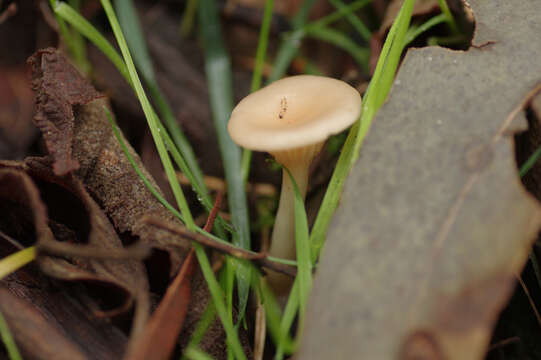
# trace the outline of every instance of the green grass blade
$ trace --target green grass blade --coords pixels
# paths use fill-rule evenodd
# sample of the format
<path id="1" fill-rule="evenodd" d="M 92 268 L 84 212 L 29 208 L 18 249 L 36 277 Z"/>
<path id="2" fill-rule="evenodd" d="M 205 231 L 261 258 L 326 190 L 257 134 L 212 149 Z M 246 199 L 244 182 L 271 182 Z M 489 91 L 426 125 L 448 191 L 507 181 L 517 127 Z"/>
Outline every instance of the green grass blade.
<path id="1" fill-rule="evenodd" d="M 279 348 L 286 349 L 286 351 L 292 351 L 293 347 L 293 342 L 289 335 L 287 328 L 285 333 L 281 333 L 281 326 L 282 310 L 272 291 L 265 282 L 260 283 L 252 285 L 260 292 L 266 314 L 267 327 L 270 331 L 271 336 L 275 343 L 280 345 L 276 347 Z M 259 279 L 255 280 L 259 282 Z M 297 295 L 298 291 L 296 291 Z"/>
<path id="2" fill-rule="evenodd" d="M 158 191 L 146 177 L 140 168 L 135 161 L 127 147 L 117 126 L 115 123 L 109 110 L 104 106 L 104 110 L 109 121 L 112 127 L 113 132 L 126 157 L 130 163 L 136 173 L 143 182 L 145 186 L 160 203 L 171 212 L 184 223 L 185 221 L 181 213 L 176 210 Z"/>
<path id="3" fill-rule="evenodd" d="M 155 196 L 157 200 L 180 220 L 184 222 L 184 220 L 180 212 L 173 207 L 158 191 L 145 176 L 130 153 L 120 133 L 120 131 L 114 122 L 108 109 L 104 107 L 107 117 L 112 126 L 113 132 L 122 150 L 136 173 L 143 182 L 149 191 Z M 242 248 L 232 244 L 206 231 L 199 227 L 196 227 L 195 232 L 203 235 L 215 241 L 241 250 Z M 276 257 L 268 256 L 267 258 L 272 261 L 292 266 L 297 266 L 297 262 L 292 260 L 278 258 Z M 257 255 L 257 253 L 247 250 L 253 255 Z"/>
<path id="4" fill-rule="evenodd" d="M 311 235 L 311 241 L 313 248 L 312 255 L 317 257 L 324 242 L 329 223 L 338 204 L 343 187 L 345 179 L 357 158 L 361 146 L 371 125 L 372 120 L 386 98 L 393 81 L 403 48 L 404 41 L 411 17 L 414 0 L 405 0 L 400 11 L 391 28 L 385 42 L 372 79 L 364 99 L 361 119 L 352 128 L 345 143 L 316 219 Z"/>
<path id="5" fill-rule="evenodd" d="M 198 3 L 198 0 L 187 0 L 184 12 L 182 17 L 180 31 L 182 37 L 187 37 L 192 31 L 194 22 L 196 15 Z"/>
<path id="6" fill-rule="evenodd" d="M 299 333 L 302 333 L 306 308 L 308 301 L 312 286 L 312 267 L 313 267 L 309 237 L 308 222 L 303 200 L 294 178 L 287 168 L 284 168 L 287 172 L 293 185 L 294 195 L 295 230 L 296 252 L 296 256 L 298 264 L 298 271 L 297 275 L 299 286 L 298 285 L 299 303 Z"/>
<path id="7" fill-rule="evenodd" d="M 236 332 L 227 312 L 222 292 L 216 280 L 207 256 L 203 247 L 196 243 L 192 243 L 194 247 L 198 261 L 212 296 L 213 301 L 226 332 L 228 342 L 239 358 L 243 358 L 242 348 Z M 181 214 L 172 207 L 154 188 L 148 181 L 135 162 L 122 138 L 119 131 L 107 109 L 105 109 L 109 120 L 112 125 L 114 133 L 118 140 L 122 149 L 136 172 L 156 198 L 169 210 L 178 217 L 181 218 Z M 198 227 L 195 227 L 195 231 L 202 233 L 210 237 L 216 238 Z M 220 242 L 226 242 L 220 239 L 219 239 Z"/>
<path id="8" fill-rule="evenodd" d="M 529 170 L 533 167 L 541 155 L 541 147 L 540 147 L 535 150 L 535 151 L 520 168 L 519 172 L 519 176 L 522 177 L 526 175 Z"/>
<path id="9" fill-rule="evenodd" d="M 82 36 L 78 31 L 71 31 L 71 39 L 73 43 L 72 48 L 72 53 L 74 60 L 78 67 L 83 73 L 87 74 L 90 72 L 91 66 L 89 61 L 87 57 L 86 45 L 85 40 Z M 80 10 L 81 0 L 70 0 L 70 4 L 77 12 Z"/>
<path id="10" fill-rule="evenodd" d="M 327 26 L 341 19 L 349 14 L 353 14 L 355 11 L 359 10 L 373 1 L 371 0 L 356 0 L 347 5 L 338 7 L 338 10 L 334 12 L 304 26 L 302 29 L 306 29 L 310 27 L 317 26 Z"/>
<path id="11" fill-rule="evenodd" d="M 431 18 L 424 23 L 419 26 L 414 27 L 414 26 L 410 27 L 406 35 L 404 42 L 404 47 L 410 43 L 420 35 L 435 26 L 441 23 L 446 21 L 446 17 L 444 14 L 440 14 Z"/>
<path id="12" fill-rule="evenodd" d="M 164 143 L 159 130 L 157 117 L 152 108 L 141 83 L 126 41 L 117 19 L 114 11 L 109 0 L 100 0 L 108 18 L 121 51 L 137 96 L 140 102 L 155 144 L 176 201 L 187 225 L 188 229 L 195 229 L 195 224 L 189 208 L 181 188 L 176 179 L 176 175 Z"/>
<path id="13" fill-rule="evenodd" d="M 209 261 L 204 249 L 201 245 L 194 243 L 193 245 L 195 249 L 197 259 L 200 265 L 213 299 L 216 309 L 226 333 L 227 341 L 231 350 L 237 359 L 241 360 L 246 358 L 234 327 L 230 319 L 230 315 L 227 311 L 227 308 L 224 302 L 223 294 L 213 272 Z"/>
<path id="14" fill-rule="evenodd" d="M 215 0 L 200 0 L 198 12 L 203 40 L 205 48 L 205 68 L 209 90 L 211 107 L 223 163 L 228 190 L 228 201 L 233 223 L 235 230 L 233 234 L 233 243 L 246 249 L 250 249 L 250 236 L 248 210 L 241 165 L 241 152 L 239 148 L 231 139 L 227 131 L 227 123 L 233 107 L 233 100 L 231 72 L 231 67 L 229 57 L 223 44 Z M 237 277 L 240 319 L 242 319 L 246 308 L 249 293 L 251 273 L 249 268 L 240 265 L 236 270 Z"/>
<path id="15" fill-rule="evenodd" d="M 299 289 L 300 283 L 299 277 L 297 277 L 294 282 L 281 320 L 279 333 L 281 337 L 277 345 L 276 353 L 274 359 L 277 360 L 281 360 L 286 352 L 292 354 L 295 350 L 298 342 L 288 343 L 287 338 L 291 327 L 295 318 L 300 305 Z"/>
<path id="16" fill-rule="evenodd" d="M 205 334 L 214 320 L 216 313 L 216 309 L 213 302 L 209 302 L 206 307 L 193 333 L 187 346 L 187 350 L 192 347 L 197 347 L 202 340 Z M 187 358 L 184 353 L 181 359 L 185 359 Z"/>
<path id="17" fill-rule="evenodd" d="M 61 37 L 66 45 L 69 52 L 78 68 L 85 73 L 89 71 L 90 67 L 89 63 L 86 57 L 86 50 L 85 45 L 83 40 L 77 32 L 71 32 L 70 30 L 62 18 L 55 14 L 55 17 L 57 21 Z M 56 0 L 49 0 L 50 6 L 54 9 L 59 1 Z M 80 1 L 72 0 L 71 1 L 74 5 L 78 6 L 79 2 Z"/>
<path id="18" fill-rule="evenodd" d="M 194 188 L 199 198 L 201 198 L 205 207 L 209 212 L 212 207 L 212 202 L 209 195 L 203 180 L 201 172 L 193 155 L 189 156 L 192 151 L 187 140 L 183 140 L 185 136 L 181 133 L 177 134 L 181 139 L 174 142 L 159 121 L 160 132 L 166 142 L 176 164 L 187 177 Z M 134 88 L 126 66 L 122 58 L 110 43 L 85 19 L 65 3 L 60 2 L 55 8 L 56 13 L 73 26 L 103 52 L 115 66 L 130 85 Z M 149 89 L 150 93 L 163 115 L 167 119 L 173 119 L 171 122 L 175 121 L 169 107 L 165 102 L 160 91 L 150 84 Z M 228 227 L 220 217 L 216 225 L 216 230 L 220 230 L 221 227 Z M 186 157 L 186 162 L 177 149 L 177 145 Z M 225 237 L 223 231 L 218 235 Z M 191 167 L 187 162 L 191 159 Z"/>
<path id="19" fill-rule="evenodd" d="M 188 347 L 185 352 L 185 357 L 191 360 L 213 360 L 214 358 L 208 354 L 204 353 L 204 352 L 197 348 L 192 346 L 193 347 Z"/>
<path id="20" fill-rule="evenodd" d="M 346 177 L 358 156 L 358 152 L 367 133 L 373 118 L 388 93 L 391 85 L 389 78 L 393 79 L 403 46 L 404 40 L 411 16 L 414 0 L 405 0 L 400 12 L 395 20 L 383 47 L 375 72 L 365 98 L 361 119 L 351 129 L 347 138 L 316 219 L 310 238 L 312 249 L 312 262 L 316 261 L 324 242 L 329 223 L 338 203 Z M 286 334 L 291 327 L 300 304 L 300 300 L 298 295 L 299 277 L 294 282 L 281 322 L 280 334 Z M 277 344 L 277 353 L 275 359 L 282 359 L 285 350 L 281 342 Z M 386 76 L 383 71 L 391 73 Z"/>
<path id="21" fill-rule="evenodd" d="M 362 68 L 366 71 L 369 69 L 369 59 L 370 53 L 368 49 L 360 47 L 352 40 L 341 32 L 331 28 L 323 27 L 311 27 L 307 30 L 306 34 L 311 37 L 327 42 L 344 50 L 350 54 L 360 66 Z"/>
<path id="22" fill-rule="evenodd" d="M 66 3 L 60 2 L 55 7 L 55 12 L 74 27 L 104 53 L 130 85 L 133 87 L 128 69 L 122 58 L 111 44 L 84 18 Z M 206 206 L 207 210 L 213 206 L 203 181 L 201 172 L 198 167 L 194 156 L 190 156 L 191 148 L 181 132 L 174 144 L 179 146 L 180 150 L 185 156 L 187 153 L 186 160 L 191 159 L 191 166 L 183 161 L 180 163 L 177 158 L 175 159 L 181 170 L 189 178 L 197 193 L 200 197 L 206 200 Z M 175 121 L 169 106 L 165 102 L 161 93 L 156 87 L 151 85 L 149 88 L 150 92 L 166 119 L 173 119 L 171 122 Z M 168 136 L 162 129 L 160 129 L 163 136 Z M 173 149 L 172 143 L 168 144 L 169 149 Z"/>
<path id="23" fill-rule="evenodd" d="M 2 313 L 0 311 L 0 336 L 5 346 L 8 356 L 10 360 L 22 360 L 22 357 L 12 336 L 8 325 Z"/>
<path id="24" fill-rule="evenodd" d="M 351 24 L 363 39 L 367 42 L 369 42 L 372 36 L 371 32 L 357 16 L 350 9 L 346 9 L 347 5 L 340 0 L 330 0 L 330 3 L 336 8 L 343 11 L 345 17 Z"/>
<path id="25" fill-rule="evenodd" d="M 442 14 L 444 14 L 446 18 L 446 20 L 449 26 L 454 33 L 458 33 L 458 29 L 454 18 L 447 4 L 446 0 L 438 0 Z"/>
<path id="26" fill-rule="evenodd" d="M 372 0 L 358 0 L 320 19 L 309 24 L 306 24 L 308 12 L 314 4 L 314 0 L 305 0 L 301 7 L 302 13 L 300 10 L 292 21 L 293 29 L 285 38 L 282 42 L 274 62 L 272 71 L 268 81 L 269 83 L 279 79 L 285 74 L 291 62 L 297 54 L 301 41 L 304 37 L 309 29 L 313 27 L 320 27 L 329 25 L 337 21 L 345 16 L 349 13 L 356 11 L 367 5 Z"/>
<path id="27" fill-rule="evenodd" d="M 27 264 L 34 260 L 36 256 L 36 250 L 34 246 L 31 246 L 10 255 L 0 260 L 0 279 L 1 279 L 17 270 Z"/>
<path id="28" fill-rule="evenodd" d="M 262 72 L 267 50 L 269 36 L 274 4 L 274 0 L 266 0 L 262 23 L 260 30 L 258 45 L 256 52 L 255 64 L 251 84 L 251 92 L 257 91 L 261 87 L 262 79 Z M 242 155 L 242 173 L 244 183 L 246 183 L 248 179 L 252 153 L 249 149 L 244 149 Z"/>
<path id="29" fill-rule="evenodd" d="M 115 0 L 115 8 L 118 19 L 133 57 L 135 63 L 142 76 L 145 80 L 153 83 L 157 82 L 153 65 L 149 55 L 137 12 L 132 1 L 130 0 Z"/>
<path id="30" fill-rule="evenodd" d="M 131 84 L 130 76 L 122 58 L 115 49 L 99 31 L 83 17 L 70 6 L 64 2 L 55 2 L 53 9 L 56 15 L 67 22 L 89 40 L 101 51 L 105 54 L 125 79 Z"/>
<path id="31" fill-rule="evenodd" d="M 143 108 L 150 129 L 169 182 L 188 229 L 194 231 L 198 231 L 179 184 L 176 180 L 176 176 L 162 138 L 159 133 L 157 125 L 158 121 L 156 116 L 152 109 L 141 84 L 126 42 L 116 16 L 109 0 L 101 0 L 102 5 L 106 13 L 124 58 L 131 79 Z M 212 271 L 210 264 L 203 247 L 199 244 L 193 243 L 197 258 L 223 325 L 226 332 L 227 340 L 238 358 L 243 359 L 245 358 L 236 332 L 228 318 L 221 291 Z"/>
<path id="32" fill-rule="evenodd" d="M 258 45 L 256 52 L 256 56 L 255 61 L 254 70 L 251 83 L 251 93 L 257 90 L 261 87 L 262 79 L 262 72 L 265 59 L 267 51 L 270 28 L 273 12 L 274 4 L 274 0 L 266 0 L 262 22 L 260 30 Z"/>
<path id="33" fill-rule="evenodd" d="M 193 150 L 191 146 L 180 128 L 168 102 L 162 92 L 157 82 L 154 69 L 140 24 L 138 20 L 138 15 L 134 6 L 132 0 L 117 0 L 115 3 L 120 23 L 125 34 L 129 46 L 133 54 L 135 63 L 142 74 L 143 78 L 147 84 L 151 97 L 154 101 L 162 117 L 169 132 L 171 138 L 185 161 L 187 166 L 181 168 L 192 184 L 192 186 L 197 187 L 199 197 L 205 198 L 207 203 L 211 202 L 209 195 L 203 180 L 202 172 L 198 164 Z"/>
<path id="34" fill-rule="evenodd" d="M 299 10 L 292 20 L 293 32 L 283 40 L 281 44 L 274 62 L 272 71 L 269 77 L 269 83 L 279 79 L 284 75 L 291 62 L 297 53 L 303 34 L 297 30 L 301 29 L 307 21 L 308 15 L 311 9 L 316 2 L 316 0 L 304 0 Z"/>

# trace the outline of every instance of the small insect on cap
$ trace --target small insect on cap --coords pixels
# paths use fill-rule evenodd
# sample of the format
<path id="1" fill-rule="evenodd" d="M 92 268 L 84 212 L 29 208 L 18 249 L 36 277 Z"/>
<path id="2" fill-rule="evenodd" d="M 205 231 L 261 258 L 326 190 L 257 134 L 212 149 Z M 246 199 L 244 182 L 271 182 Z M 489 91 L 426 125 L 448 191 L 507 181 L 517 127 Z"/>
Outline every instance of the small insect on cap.
<path id="1" fill-rule="evenodd" d="M 342 81 L 327 77 L 307 75 L 300 75 L 281 79 L 245 97 L 233 110 L 228 126 L 228 130 L 233 140 L 238 144 L 250 150 L 263 151 L 273 154 L 280 163 L 283 156 L 289 157 L 291 150 L 314 145 L 316 153 L 327 138 L 347 128 L 359 117 L 361 109 L 361 97 L 357 90 Z"/>

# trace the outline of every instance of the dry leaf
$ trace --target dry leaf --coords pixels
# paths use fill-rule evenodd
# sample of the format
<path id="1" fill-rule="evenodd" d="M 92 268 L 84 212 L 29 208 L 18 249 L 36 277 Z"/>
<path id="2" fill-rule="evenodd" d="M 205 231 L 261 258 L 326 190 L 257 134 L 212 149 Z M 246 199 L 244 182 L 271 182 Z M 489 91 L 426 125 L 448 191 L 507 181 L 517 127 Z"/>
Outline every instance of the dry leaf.
<path id="1" fill-rule="evenodd" d="M 0 162 L 0 199 L 10 205 L 3 210 L 1 228 L 9 235 L 18 240 L 32 237 L 38 248 L 54 247 L 58 239 L 69 248 L 77 248 L 77 243 L 84 243 L 79 248 L 83 254 L 93 249 L 100 250 L 104 253 L 112 253 L 122 248 L 122 244 L 108 220 L 88 194 L 78 179 L 71 177 L 57 177 L 51 170 L 50 163 L 38 158 L 28 158 L 26 164 Z M 127 259 L 122 261 L 73 256 L 69 253 L 62 256 L 38 256 L 38 262 L 43 272 L 57 279 L 69 281 L 86 282 L 106 310 L 95 309 L 95 313 L 104 316 L 112 316 L 127 312 L 131 308 L 134 298 L 139 298 L 137 314 L 140 328 L 144 323 L 148 312 L 148 300 L 143 297 L 148 287 L 145 271 L 141 262 Z M 30 229 L 24 229 L 24 224 L 31 224 Z"/>
<path id="2" fill-rule="evenodd" d="M 74 119 L 73 106 L 85 104 L 101 96 L 56 49 L 48 48 L 39 51 L 28 59 L 28 63 L 32 66 L 33 88 L 37 93 L 36 100 L 37 110 L 34 120 L 36 125 L 41 131 L 48 150 L 55 161 L 53 167 L 55 174 L 64 175 L 78 168 L 78 163 L 71 157 L 72 145 L 73 123 Z"/>
<path id="3" fill-rule="evenodd" d="M 472 47 L 466 53 L 434 47 L 408 51 L 387 103 L 378 114 L 357 163 L 348 178 L 341 204 L 331 227 L 316 278 L 299 359 L 480 359 L 485 354 L 493 326 L 514 287 L 514 278 L 524 265 L 541 220 L 538 203 L 525 191 L 518 176 L 511 133 L 526 126 L 522 106 L 541 79 L 541 41 L 541 2 L 533 0 L 513 2 L 470 0 L 476 19 L 476 32 Z"/>

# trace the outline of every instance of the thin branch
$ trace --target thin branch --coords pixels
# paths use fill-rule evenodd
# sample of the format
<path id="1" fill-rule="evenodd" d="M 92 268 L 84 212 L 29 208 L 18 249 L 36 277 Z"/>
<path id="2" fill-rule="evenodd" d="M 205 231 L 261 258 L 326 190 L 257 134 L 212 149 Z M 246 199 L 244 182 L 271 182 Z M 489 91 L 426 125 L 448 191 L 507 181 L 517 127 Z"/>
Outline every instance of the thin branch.
<path id="1" fill-rule="evenodd" d="M 39 253 L 64 256 L 72 256 L 86 258 L 104 259 L 111 260 L 141 260 L 149 256 L 150 252 L 150 248 L 145 245 L 139 244 L 124 248 L 110 249 L 98 248 L 94 246 L 84 245 L 80 245 L 58 242 L 48 241 L 36 244 L 36 248 Z"/>
<path id="2" fill-rule="evenodd" d="M 267 258 L 267 254 L 263 253 L 258 253 L 246 250 L 224 243 L 219 242 L 200 234 L 194 233 L 183 227 L 175 224 L 169 223 L 161 219 L 153 217 L 147 217 L 142 220 L 147 224 L 155 226 L 205 246 L 240 259 L 251 260 L 262 267 L 276 271 L 290 276 L 295 277 L 297 272 L 295 267 L 273 261 Z"/>

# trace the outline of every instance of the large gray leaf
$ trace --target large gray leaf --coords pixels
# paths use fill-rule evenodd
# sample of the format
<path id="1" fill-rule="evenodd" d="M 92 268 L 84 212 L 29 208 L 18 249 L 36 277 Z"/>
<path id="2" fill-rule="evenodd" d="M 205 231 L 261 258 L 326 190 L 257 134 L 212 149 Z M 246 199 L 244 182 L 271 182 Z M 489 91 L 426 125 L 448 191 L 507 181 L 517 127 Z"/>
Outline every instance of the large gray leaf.
<path id="1" fill-rule="evenodd" d="M 517 173 L 511 132 L 526 126 L 523 111 L 514 112 L 541 80 L 541 1 L 470 0 L 476 20 L 476 31 L 472 48 L 465 53 L 435 47 L 409 51 L 401 68 L 387 103 L 378 114 L 358 161 L 348 179 L 342 201 L 331 227 L 316 278 L 299 359 L 479 359 L 484 355 L 496 317 L 513 289 L 515 275 L 522 268 L 540 223 L 539 206 L 523 188 Z"/>

